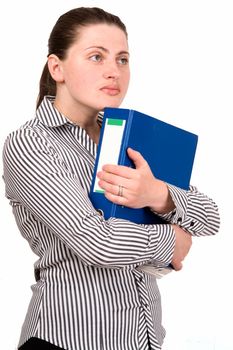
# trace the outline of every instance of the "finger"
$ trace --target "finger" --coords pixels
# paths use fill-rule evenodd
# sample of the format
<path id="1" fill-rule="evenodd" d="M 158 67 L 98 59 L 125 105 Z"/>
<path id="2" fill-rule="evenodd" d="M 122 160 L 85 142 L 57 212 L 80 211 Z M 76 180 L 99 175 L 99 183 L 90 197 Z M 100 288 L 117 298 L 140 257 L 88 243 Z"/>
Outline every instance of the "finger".
<path id="1" fill-rule="evenodd" d="M 126 206 L 127 202 L 127 199 L 125 197 L 113 194 L 109 192 L 105 192 L 105 197 L 112 202 L 118 205 L 125 206 Z"/>
<path id="2" fill-rule="evenodd" d="M 182 269 L 183 265 L 181 262 L 178 262 L 172 261 L 172 267 L 173 267 L 175 271 L 180 271 Z"/>
<path id="3" fill-rule="evenodd" d="M 136 168 L 139 168 L 146 165 L 147 163 L 145 159 L 143 157 L 140 152 L 136 151 L 131 148 L 128 148 L 127 151 L 129 157 L 133 162 L 135 164 Z"/>
<path id="4" fill-rule="evenodd" d="M 127 189 L 122 185 L 115 185 L 108 183 L 104 181 L 99 181 L 98 184 L 104 191 L 105 193 L 109 193 L 116 196 L 123 196 L 123 193 L 126 198 L 127 196 Z"/>
<path id="5" fill-rule="evenodd" d="M 135 169 L 129 168 L 131 167 L 117 165 L 107 164 L 102 167 L 103 172 L 115 175 L 119 177 L 125 178 L 127 179 L 131 179 L 134 177 L 135 173 Z M 100 172 L 96 175 L 98 176 L 102 173 Z"/>
<path id="6" fill-rule="evenodd" d="M 98 172 L 97 177 L 101 180 L 111 184 L 115 184 L 119 183 L 119 178 L 120 180 L 119 176 L 116 175 L 112 173 L 109 173 L 105 171 L 100 171 L 102 172 Z"/>
<path id="7" fill-rule="evenodd" d="M 116 175 L 112 173 L 109 173 L 105 171 L 102 171 L 97 174 L 98 179 L 101 181 L 100 186 L 105 186 L 105 183 L 117 186 L 120 185 L 127 187 L 127 185 L 129 182 L 129 180 L 123 177 Z"/>
<path id="8" fill-rule="evenodd" d="M 110 183 L 109 183 L 105 181 L 100 180 L 98 183 L 99 187 L 103 190 L 105 191 L 103 192 L 107 192 L 117 195 L 119 187 Z"/>

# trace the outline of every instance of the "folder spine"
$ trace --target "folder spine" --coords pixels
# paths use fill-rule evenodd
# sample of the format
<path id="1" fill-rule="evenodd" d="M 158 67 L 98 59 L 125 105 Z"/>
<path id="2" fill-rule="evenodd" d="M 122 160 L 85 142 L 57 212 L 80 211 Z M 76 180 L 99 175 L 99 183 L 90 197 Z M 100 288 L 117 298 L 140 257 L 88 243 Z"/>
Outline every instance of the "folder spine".
<path id="1" fill-rule="evenodd" d="M 121 109 L 122 117 L 126 122 L 125 128 L 122 139 L 122 141 L 120 149 L 118 161 L 118 165 L 126 165 L 127 151 L 127 147 L 130 133 L 131 125 L 132 125 L 133 111 L 131 110 Z M 111 211 L 111 215 L 112 217 L 116 217 L 117 205 L 118 204 L 112 203 Z"/>
<path id="2" fill-rule="evenodd" d="M 134 112 L 133 110 L 125 110 L 126 123 L 125 130 L 122 140 L 121 151 L 120 149 L 119 163 L 117 164 L 127 166 L 128 164 L 127 160 L 129 159 L 127 155 L 128 142 L 129 140 L 130 132 L 132 124 Z M 129 161 L 130 163 L 130 160 Z"/>

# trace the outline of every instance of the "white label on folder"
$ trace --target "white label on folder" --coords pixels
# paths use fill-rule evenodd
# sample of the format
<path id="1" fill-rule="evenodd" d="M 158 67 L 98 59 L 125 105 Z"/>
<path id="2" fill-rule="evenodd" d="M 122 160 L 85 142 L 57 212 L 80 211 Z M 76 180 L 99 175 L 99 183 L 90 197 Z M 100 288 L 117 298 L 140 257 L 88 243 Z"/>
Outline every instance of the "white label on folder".
<path id="1" fill-rule="evenodd" d="M 105 128 L 103 135 L 102 142 L 97 169 L 97 173 L 102 169 L 103 165 L 108 164 L 118 164 L 118 160 L 122 141 L 123 134 L 125 126 L 126 120 L 122 119 L 116 119 L 106 118 Z M 94 192 L 104 192 L 98 185 L 98 179 L 96 176 L 94 187 Z"/>

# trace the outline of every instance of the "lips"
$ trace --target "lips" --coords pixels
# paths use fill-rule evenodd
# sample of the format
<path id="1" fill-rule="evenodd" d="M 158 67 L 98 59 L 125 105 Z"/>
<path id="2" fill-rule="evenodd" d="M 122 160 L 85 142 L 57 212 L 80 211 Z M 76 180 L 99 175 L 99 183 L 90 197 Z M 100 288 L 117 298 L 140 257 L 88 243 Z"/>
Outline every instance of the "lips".
<path id="1" fill-rule="evenodd" d="M 106 86 L 102 88 L 101 87 L 101 91 L 108 95 L 113 96 L 115 96 L 119 94 L 120 93 L 120 89 L 118 87 L 110 85 L 111 86 Z"/>

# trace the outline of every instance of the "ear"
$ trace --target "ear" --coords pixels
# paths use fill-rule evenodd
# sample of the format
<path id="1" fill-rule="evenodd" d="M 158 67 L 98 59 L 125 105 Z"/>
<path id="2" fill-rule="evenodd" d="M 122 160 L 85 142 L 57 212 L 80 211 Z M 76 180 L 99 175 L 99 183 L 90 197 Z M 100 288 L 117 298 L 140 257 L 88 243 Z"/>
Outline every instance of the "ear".
<path id="1" fill-rule="evenodd" d="M 57 82 L 63 82 L 64 80 L 62 66 L 61 61 L 56 55 L 52 54 L 48 57 L 48 68 L 51 75 L 53 79 Z"/>

